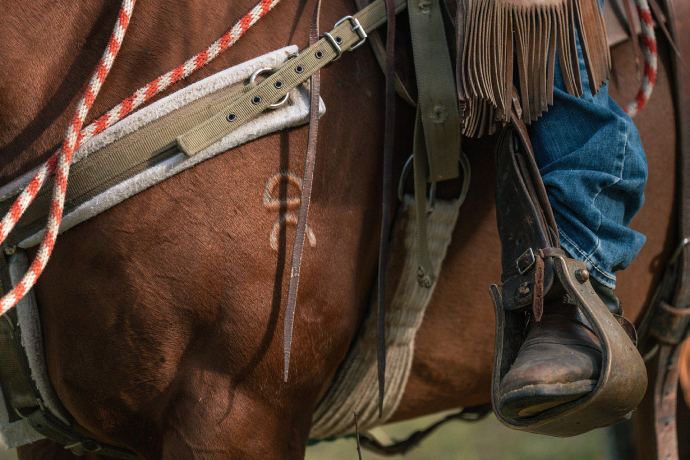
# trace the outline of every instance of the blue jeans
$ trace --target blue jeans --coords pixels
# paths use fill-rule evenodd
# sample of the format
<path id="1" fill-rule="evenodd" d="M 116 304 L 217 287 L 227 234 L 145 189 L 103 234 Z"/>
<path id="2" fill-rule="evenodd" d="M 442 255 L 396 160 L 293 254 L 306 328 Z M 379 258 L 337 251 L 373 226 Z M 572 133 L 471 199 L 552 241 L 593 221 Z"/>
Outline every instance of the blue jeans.
<path id="1" fill-rule="evenodd" d="M 578 43 L 578 51 L 584 94 L 580 99 L 567 94 L 557 59 L 553 106 L 543 116 L 529 127 L 532 144 L 559 230 L 561 246 L 575 258 L 584 262 L 593 277 L 607 287 L 614 288 L 616 279 L 614 272 L 626 268 L 638 254 L 645 241 L 645 236 L 627 227 L 643 203 L 648 170 L 646 159 L 638 132 L 632 121 L 608 95 L 608 84 L 604 85 L 596 95 L 592 97 L 581 51 Z"/>

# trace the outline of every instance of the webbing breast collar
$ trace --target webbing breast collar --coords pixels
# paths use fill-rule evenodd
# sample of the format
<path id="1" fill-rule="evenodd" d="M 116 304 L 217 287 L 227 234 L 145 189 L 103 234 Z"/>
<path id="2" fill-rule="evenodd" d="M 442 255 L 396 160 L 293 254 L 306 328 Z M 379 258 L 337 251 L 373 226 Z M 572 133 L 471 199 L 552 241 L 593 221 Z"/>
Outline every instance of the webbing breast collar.
<path id="1" fill-rule="evenodd" d="M 356 49 L 364 43 L 369 33 L 387 21 L 386 0 L 377 0 L 353 16 L 348 16 L 339 21 L 332 30 L 259 83 L 221 97 L 205 110 L 198 112 L 148 143 L 143 136 L 133 136 L 146 145 L 123 158 L 118 157 L 118 153 L 131 139 L 124 138 L 110 145 L 110 155 L 91 155 L 78 163 L 83 171 L 98 169 L 99 175 L 84 174 L 84 180 L 69 181 L 65 209 L 75 208 L 87 199 L 131 177 L 127 172 L 140 171 L 152 163 L 163 161 L 179 149 L 191 158 L 231 133 L 288 96 L 289 92 L 307 80 L 316 72 L 348 51 Z M 16 412 L 8 417 L 24 418 L 37 431 L 78 455 L 94 452 L 104 455 L 128 459 L 138 458 L 137 454 L 129 450 L 95 441 L 81 434 L 55 414 L 43 403 L 32 380 L 27 357 L 21 342 L 22 333 L 18 323 L 16 309 L 11 309 L 0 321 L 0 381 L 7 406 Z M 44 224 L 48 214 L 50 202 L 46 193 L 44 198 L 38 197 L 20 220 L 0 252 L 0 296 L 8 292 L 17 280 L 11 279 L 8 261 L 19 244 Z M 6 210 L 17 194 L 11 194 L 0 200 L 0 210 Z M 401 12 L 407 5 L 406 0 L 395 0 L 395 12 Z M 116 166 L 103 170 L 104 163 Z"/>

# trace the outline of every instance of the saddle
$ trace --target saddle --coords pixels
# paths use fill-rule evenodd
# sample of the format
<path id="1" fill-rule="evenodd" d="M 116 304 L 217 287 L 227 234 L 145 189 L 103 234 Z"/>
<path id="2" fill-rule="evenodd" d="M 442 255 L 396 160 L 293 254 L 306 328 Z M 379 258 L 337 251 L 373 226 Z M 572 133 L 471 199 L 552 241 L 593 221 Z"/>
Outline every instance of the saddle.
<path id="1" fill-rule="evenodd" d="M 432 194 L 437 182 L 457 178 L 459 171 L 446 165 L 457 164 L 457 156 L 462 155 L 453 132 L 443 120 L 446 130 L 434 131 L 423 121 L 435 119 L 437 106 L 447 107 L 445 102 L 430 104 L 428 100 L 443 101 L 427 87 L 432 81 L 437 92 L 455 76 L 459 121 L 464 136 L 478 136 L 499 131 L 496 153 L 498 166 L 497 199 L 498 225 L 502 243 L 503 285 L 490 287 L 496 312 L 496 349 L 493 375 L 492 400 L 496 416 L 510 428 L 556 436 L 570 436 L 619 422 L 629 417 L 645 393 L 647 380 L 644 364 L 635 346 L 634 326 L 621 317 L 615 317 L 594 291 L 584 264 L 571 258 L 560 248 L 558 231 L 534 157 L 525 124 L 538 119 L 553 101 L 553 84 L 557 45 L 560 66 L 569 93 L 579 97 L 583 93 L 575 44 L 575 27 L 579 35 L 590 83 L 588 90 L 594 94 L 608 78 L 610 60 L 603 18 L 597 1 L 498 1 L 466 0 L 457 5 L 455 30 L 450 9 L 442 2 L 429 2 L 430 7 L 414 2 L 408 3 L 411 45 L 396 54 L 396 63 L 414 61 L 414 79 L 403 69 L 396 74 L 395 85 L 399 95 L 417 108 L 414 148 L 415 192 L 418 209 L 418 280 L 421 286 L 430 286 L 434 280 L 425 274 L 434 272 L 428 264 L 424 238 L 427 182 Z M 567 296 L 577 307 L 602 347 L 602 368 L 596 386 L 587 396 L 543 412 L 535 417 L 517 419 L 502 413 L 498 404 L 500 383 L 510 369 L 525 338 L 527 318 L 540 321 L 544 301 Z M 370 40 L 380 63 L 385 63 L 383 40 L 374 33 Z M 440 62 L 429 72 L 429 54 Z M 513 86 L 513 67 L 517 69 L 518 89 Z M 437 137 L 442 137 L 447 144 L 433 146 Z M 458 37 L 450 44 L 443 35 Z M 455 112 L 449 112 L 448 120 L 455 120 Z M 446 62 L 449 56 L 455 56 L 455 63 Z M 359 8 L 365 5 L 365 0 L 357 0 Z M 437 31 L 436 36 L 428 36 L 430 29 Z"/>

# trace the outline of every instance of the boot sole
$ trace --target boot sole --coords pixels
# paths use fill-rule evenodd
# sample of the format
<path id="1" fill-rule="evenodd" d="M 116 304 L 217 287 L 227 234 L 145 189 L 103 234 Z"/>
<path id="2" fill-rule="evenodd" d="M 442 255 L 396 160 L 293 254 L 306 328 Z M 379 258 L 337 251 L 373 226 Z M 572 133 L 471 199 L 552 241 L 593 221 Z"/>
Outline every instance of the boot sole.
<path id="1" fill-rule="evenodd" d="M 499 411 L 503 416 L 515 419 L 530 418 L 554 407 L 576 400 L 589 394 L 596 386 L 597 380 L 581 380 L 576 382 L 568 383 L 541 384 L 529 385 L 502 395 L 499 399 Z"/>

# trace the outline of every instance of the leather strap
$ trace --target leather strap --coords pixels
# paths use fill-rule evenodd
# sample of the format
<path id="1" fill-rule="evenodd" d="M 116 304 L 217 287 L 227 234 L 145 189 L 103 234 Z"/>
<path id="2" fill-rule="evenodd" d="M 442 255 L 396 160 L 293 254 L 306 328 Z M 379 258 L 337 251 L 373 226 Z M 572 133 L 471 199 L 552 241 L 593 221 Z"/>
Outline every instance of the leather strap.
<path id="1" fill-rule="evenodd" d="M 301 263 L 306 233 L 308 214 L 311 199 L 318 135 L 320 88 L 320 70 L 316 70 L 311 77 L 310 106 L 310 114 L 308 142 L 304 171 L 296 231 L 293 246 L 287 302 L 284 324 L 284 381 L 287 382 L 288 376 L 294 319 L 300 275 Z M 319 34 L 319 18 L 321 6 L 321 0 L 317 0 L 310 26 L 309 43 L 311 47 L 317 42 Z"/>
<path id="2" fill-rule="evenodd" d="M 382 70 L 386 75 L 387 49 L 387 45 L 384 45 L 380 35 L 377 31 L 373 31 L 368 40 L 371 46 L 375 56 Z M 394 78 L 394 85 L 396 93 L 406 102 L 411 106 L 416 107 L 416 102 L 410 93 L 397 72 L 396 71 Z M 364 9 L 369 4 L 369 0 L 355 0 L 358 9 Z"/>
<path id="3" fill-rule="evenodd" d="M 688 331 L 687 315 L 683 315 L 685 321 L 681 321 L 676 330 L 682 331 L 680 337 L 667 337 L 672 339 L 660 345 L 654 394 L 657 455 L 660 460 L 678 459 L 676 424 L 677 390 L 679 375 L 678 361 L 681 349 L 680 338 L 687 337 Z M 676 90 L 676 113 L 678 130 L 680 194 L 680 207 L 678 212 L 679 226 L 679 233 L 682 238 L 690 237 L 690 87 L 690 73 L 686 65 L 681 62 L 676 55 L 672 55 Z M 683 56 L 690 56 L 690 38 L 687 33 L 690 17 L 690 4 L 684 0 L 667 0 L 667 10 L 670 29 Z M 690 306 L 690 249 L 686 244 L 680 251 L 677 262 L 677 279 L 675 292 L 672 302 L 674 309 L 687 311 Z M 660 328 L 656 326 L 655 331 L 659 335 Z"/>
<path id="4" fill-rule="evenodd" d="M 395 6 L 392 0 L 386 0 L 387 24 L 386 59 L 385 75 L 386 79 L 384 144 L 383 161 L 382 208 L 382 220 L 379 253 L 378 280 L 377 324 L 377 371 L 379 394 L 379 418 L 382 418 L 384 401 L 386 358 L 385 318 L 387 267 L 392 213 L 392 184 L 393 154 L 395 130 L 395 86 L 396 82 L 395 63 Z"/>
<path id="5" fill-rule="evenodd" d="M 661 460 L 678 460 L 676 414 L 679 373 L 678 361 L 682 342 L 688 335 L 690 322 L 690 238 L 690 170 L 690 71 L 681 59 L 690 55 L 690 36 L 685 32 L 690 26 L 690 3 L 684 0 L 666 0 L 667 23 L 680 55 L 672 54 L 675 88 L 675 99 L 676 107 L 679 204 L 678 214 L 679 240 L 678 248 L 672 256 L 646 313 L 641 322 L 639 330 L 639 349 L 650 358 L 658 350 L 656 374 L 654 388 L 654 416 L 657 452 L 657 458 Z"/>

